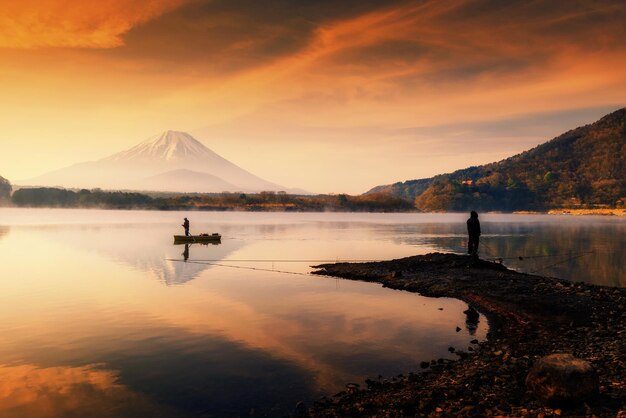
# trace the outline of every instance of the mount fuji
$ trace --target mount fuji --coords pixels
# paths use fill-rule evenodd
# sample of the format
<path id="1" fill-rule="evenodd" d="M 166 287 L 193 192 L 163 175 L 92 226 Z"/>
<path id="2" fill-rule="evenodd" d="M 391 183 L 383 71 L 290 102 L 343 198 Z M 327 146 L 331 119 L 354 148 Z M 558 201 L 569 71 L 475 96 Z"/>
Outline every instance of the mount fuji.
<path id="1" fill-rule="evenodd" d="M 291 190 L 258 177 L 230 162 L 211 150 L 186 132 L 168 131 L 150 138 L 129 149 L 99 160 L 81 163 L 47 173 L 19 183 L 40 186 L 57 186 L 77 188 L 92 188 L 174 192 L 241 192 L 284 191 L 301 194 L 301 190 Z"/>

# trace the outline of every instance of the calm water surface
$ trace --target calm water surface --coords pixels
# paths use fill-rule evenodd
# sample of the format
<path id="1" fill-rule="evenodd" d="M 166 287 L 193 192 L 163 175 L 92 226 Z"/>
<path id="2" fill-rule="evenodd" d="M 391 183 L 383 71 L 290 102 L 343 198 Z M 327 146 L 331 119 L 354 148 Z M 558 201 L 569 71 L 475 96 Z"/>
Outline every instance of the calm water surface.
<path id="1" fill-rule="evenodd" d="M 465 303 L 450 299 L 432 299 L 371 284 L 307 275 L 316 260 L 388 259 L 436 251 L 464 251 L 464 215 L 199 213 L 0 209 L 0 388 L 0 417 L 135 416 L 191 417 L 196 416 L 247 416 L 251 413 L 274 415 L 289 414 L 299 400 L 307 402 L 343 389 L 346 382 L 357 382 L 419 369 L 419 361 L 448 356 L 447 347 L 465 348 L 473 338 L 484 339 L 488 325 L 482 316 L 477 328 L 465 323 Z M 483 256 L 503 257 L 506 264 L 519 269 L 604 284 L 624 285 L 625 222 L 617 219 L 495 215 L 483 216 Z M 173 246 L 172 235 L 180 233 L 183 215 L 191 219 L 193 232 L 222 232 L 221 245 Z M 306 260 L 296 262 L 268 260 Z"/>

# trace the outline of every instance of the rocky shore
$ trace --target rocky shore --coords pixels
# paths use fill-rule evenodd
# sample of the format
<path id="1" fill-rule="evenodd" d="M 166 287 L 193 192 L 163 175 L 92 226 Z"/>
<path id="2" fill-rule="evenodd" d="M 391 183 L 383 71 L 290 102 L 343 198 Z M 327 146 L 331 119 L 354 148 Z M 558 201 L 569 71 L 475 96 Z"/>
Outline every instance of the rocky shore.
<path id="1" fill-rule="evenodd" d="M 480 416 L 525 417 L 626 417 L 626 289 L 605 287 L 513 272 L 498 264 L 459 255 L 435 253 L 384 262 L 323 264 L 317 267 L 317 274 L 382 283 L 386 287 L 413 292 L 432 297 L 453 297 L 464 301 L 489 319 L 490 330 L 487 340 L 467 347 L 450 347 L 459 359 L 455 361 L 437 359 L 422 362 L 422 370 L 407 370 L 407 374 L 380 380 L 368 380 L 365 387 L 349 386 L 345 392 L 317 401 L 306 415 L 317 417 L 476 417 Z M 547 404 L 526 386 L 526 378 L 532 366 L 541 358 L 554 353 L 568 353 L 591 364 L 599 376 L 599 391 L 594 397 L 560 404 Z"/>

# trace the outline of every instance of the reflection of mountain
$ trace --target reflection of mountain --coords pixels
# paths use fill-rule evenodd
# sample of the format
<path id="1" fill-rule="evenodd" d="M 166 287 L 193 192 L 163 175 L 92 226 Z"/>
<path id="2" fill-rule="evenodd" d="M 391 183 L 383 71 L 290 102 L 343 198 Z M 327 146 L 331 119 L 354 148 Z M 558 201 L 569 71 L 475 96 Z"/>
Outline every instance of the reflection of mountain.
<path id="1" fill-rule="evenodd" d="M 167 227 L 150 225 L 135 226 L 101 227 L 65 227 L 55 235 L 55 240 L 62 240 L 84 251 L 93 251 L 105 255 L 114 260 L 131 266 L 136 269 L 149 274 L 167 285 L 173 285 L 182 284 L 196 278 L 204 271 L 211 268 L 212 265 L 184 262 L 184 246 L 173 246 L 171 228 Z M 221 260 L 245 245 L 243 240 L 225 240 L 219 245 L 191 245 L 189 250 L 190 260 L 206 258 Z"/>
<path id="2" fill-rule="evenodd" d="M 201 258 L 222 259 L 232 252 L 243 246 L 243 241 L 226 241 L 226 247 L 222 247 L 223 244 L 216 245 L 212 244 L 207 245 L 199 244 L 188 244 L 188 251 L 189 255 L 185 257 L 185 246 L 173 246 L 178 255 L 177 257 L 160 262 L 156 260 L 146 269 L 153 273 L 159 280 L 168 285 L 182 284 L 186 282 L 194 279 L 202 272 L 213 267 L 208 264 L 200 264 L 193 262 L 194 258 Z M 188 257 L 190 260 L 183 260 Z"/>

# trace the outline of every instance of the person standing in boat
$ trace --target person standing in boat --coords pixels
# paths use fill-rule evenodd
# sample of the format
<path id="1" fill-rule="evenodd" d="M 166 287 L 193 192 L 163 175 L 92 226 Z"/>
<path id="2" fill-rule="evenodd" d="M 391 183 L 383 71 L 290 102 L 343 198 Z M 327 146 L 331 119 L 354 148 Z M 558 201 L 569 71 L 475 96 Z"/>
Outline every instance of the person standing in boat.
<path id="1" fill-rule="evenodd" d="M 185 217 L 182 225 L 185 231 L 185 236 L 190 236 L 189 230 L 190 226 L 189 220 Z"/>
<path id="2" fill-rule="evenodd" d="M 471 211 L 470 217 L 467 221 L 467 229 L 469 238 L 468 243 L 468 254 L 469 254 L 476 258 L 478 257 L 479 238 L 481 234 L 480 221 L 479 223 L 478 215 L 476 211 Z"/>

